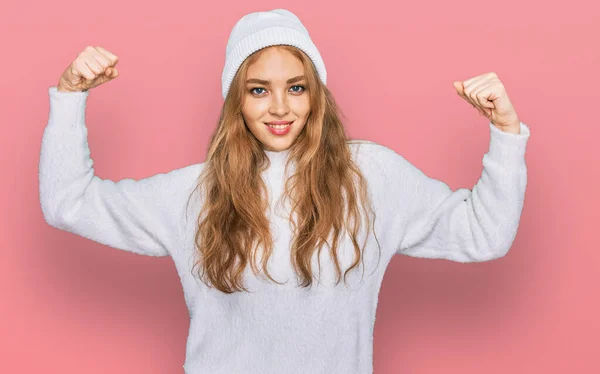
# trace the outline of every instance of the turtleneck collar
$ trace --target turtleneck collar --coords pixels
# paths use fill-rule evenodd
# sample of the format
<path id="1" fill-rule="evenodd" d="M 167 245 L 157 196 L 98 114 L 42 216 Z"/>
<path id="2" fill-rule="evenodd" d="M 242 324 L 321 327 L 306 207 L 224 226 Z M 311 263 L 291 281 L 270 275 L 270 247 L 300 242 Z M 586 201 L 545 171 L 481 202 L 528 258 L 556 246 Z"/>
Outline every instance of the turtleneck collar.
<path id="1" fill-rule="evenodd" d="M 265 149 L 264 151 L 268 158 L 270 159 L 271 163 L 280 163 L 284 164 L 287 160 L 289 156 L 291 147 L 282 151 L 270 151 Z"/>
<path id="2" fill-rule="evenodd" d="M 264 150 L 266 156 L 269 158 L 270 164 L 269 168 L 264 171 L 271 175 L 279 175 L 285 168 L 287 162 L 289 158 L 291 151 L 291 147 L 282 151 L 274 151 Z M 291 173 L 296 169 L 294 163 L 291 163 L 288 170 L 286 174 Z"/>

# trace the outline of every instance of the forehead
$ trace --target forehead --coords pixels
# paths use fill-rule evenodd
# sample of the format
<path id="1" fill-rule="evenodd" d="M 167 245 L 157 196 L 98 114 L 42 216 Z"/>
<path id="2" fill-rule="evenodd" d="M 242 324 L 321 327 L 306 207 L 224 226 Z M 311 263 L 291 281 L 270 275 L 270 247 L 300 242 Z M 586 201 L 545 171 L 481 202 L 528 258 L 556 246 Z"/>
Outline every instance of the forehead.
<path id="1" fill-rule="evenodd" d="M 249 65 L 247 73 L 247 78 L 258 78 L 270 80 L 285 79 L 295 76 L 300 75 L 304 73 L 304 67 L 302 61 L 289 51 L 275 46 L 266 48 L 254 62 Z"/>

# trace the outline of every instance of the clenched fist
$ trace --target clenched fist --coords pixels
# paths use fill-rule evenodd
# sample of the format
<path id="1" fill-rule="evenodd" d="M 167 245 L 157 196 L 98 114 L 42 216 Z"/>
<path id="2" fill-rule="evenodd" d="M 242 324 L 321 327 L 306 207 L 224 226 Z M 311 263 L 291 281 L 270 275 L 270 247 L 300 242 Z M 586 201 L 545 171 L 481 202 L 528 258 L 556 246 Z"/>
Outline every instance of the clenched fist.
<path id="1" fill-rule="evenodd" d="M 118 57 L 101 47 L 95 47 L 87 46 L 66 69 L 60 78 L 57 87 L 57 91 L 68 92 L 86 91 L 97 86 L 114 79 L 118 76 L 118 72 L 115 67 L 118 62 Z"/>
<path id="2" fill-rule="evenodd" d="M 505 132 L 520 133 L 520 121 L 515 109 L 510 100 L 503 84 L 498 77 L 496 73 L 490 72 L 469 79 L 463 82 L 459 81 L 452 82 L 458 95 L 468 102 L 479 111 L 479 113 L 489 119 L 495 127 Z"/>

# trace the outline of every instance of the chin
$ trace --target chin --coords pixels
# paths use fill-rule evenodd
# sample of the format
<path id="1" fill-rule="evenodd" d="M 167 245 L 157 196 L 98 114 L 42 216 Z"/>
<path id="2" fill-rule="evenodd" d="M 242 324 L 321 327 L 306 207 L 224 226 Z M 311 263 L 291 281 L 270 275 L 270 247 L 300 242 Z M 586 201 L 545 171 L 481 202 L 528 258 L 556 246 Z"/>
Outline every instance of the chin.
<path id="1" fill-rule="evenodd" d="M 266 145 L 268 146 L 263 145 L 263 148 L 269 151 L 279 152 L 282 151 L 289 149 L 291 146 L 291 144 L 283 143 L 284 142 L 280 143 L 277 143 L 273 144 L 273 143 Z"/>
<path id="2" fill-rule="evenodd" d="M 270 146 L 268 147 L 264 147 L 265 150 L 275 152 L 280 152 L 285 150 L 289 148 L 290 147 L 274 147 Z"/>

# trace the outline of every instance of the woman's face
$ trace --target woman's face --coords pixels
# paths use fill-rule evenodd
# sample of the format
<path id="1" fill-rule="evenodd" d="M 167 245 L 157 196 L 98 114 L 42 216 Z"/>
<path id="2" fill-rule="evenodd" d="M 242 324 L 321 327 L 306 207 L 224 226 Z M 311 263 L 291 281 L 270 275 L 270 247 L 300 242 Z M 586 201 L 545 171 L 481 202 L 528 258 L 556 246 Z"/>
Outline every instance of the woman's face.
<path id="1" fill-rule="evenodd" d="M 246 124 L 255 137 L 263 144 L 263 148 L 270 151 L 281 151 L 289 148 L 301 132 L 305 125 L 310 112 L 310 101 L 309 92 L 305 89 L 304 68 L 302 61 L 286 50 L 275 47 L 268 47 L 256 61 L 248 67 L 246 79 L 244 99 L 242 107 L 242 114 Z M 281 129 L 273 129 L 267 124 L 277 122 L 292 122 Z"/>

